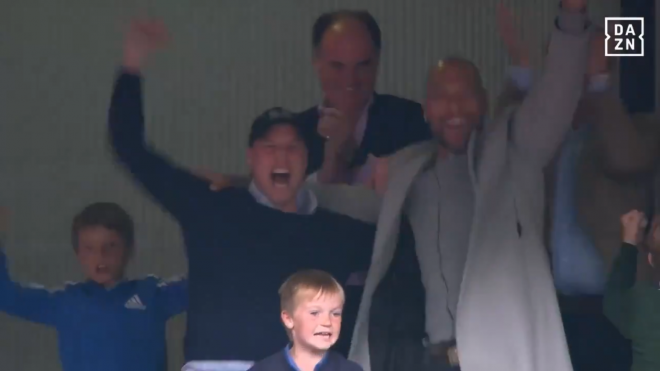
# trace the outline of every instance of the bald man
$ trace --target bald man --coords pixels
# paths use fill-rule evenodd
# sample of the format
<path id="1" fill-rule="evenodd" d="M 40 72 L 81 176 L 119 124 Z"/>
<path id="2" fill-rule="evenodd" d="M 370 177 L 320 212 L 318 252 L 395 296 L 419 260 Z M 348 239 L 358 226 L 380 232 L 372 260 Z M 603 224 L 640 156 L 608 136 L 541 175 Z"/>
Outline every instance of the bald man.
<path id="1" fill-rule="evenodd" d="M 588 33 L 585 12 L 586 0 L 563 0 L 561 12 L 552 35 L 544 74 L 520 105 L 508 107 L 492 120 L 483 119 L 487 110 L 486 95 L 477 66 L 464 59 L 451 57 L 441 61 L 429 71 L 424 111 L 435 139 L 407 147 L 394 155 L 389 166 L 389 183 L 380 210 L 374 252 L 354 333 L 350 357 L 368 371 L 377 371 L 370 359 L 369 325 L 372 296 L 391 264 L 399 231 L 399 222 L 405 214 L 411 222 L 426 295 L 426 313 L 427 355 L 421 368 L 425 370 L 502 371 L 572 371 L 543 237 L 543 169 L 551 159 L 568 131 L 581 94 L 588 47 Z M 322 192 L 317 192 L 320 203 L 339 207 L 348 203 L 325 197 Z"/>

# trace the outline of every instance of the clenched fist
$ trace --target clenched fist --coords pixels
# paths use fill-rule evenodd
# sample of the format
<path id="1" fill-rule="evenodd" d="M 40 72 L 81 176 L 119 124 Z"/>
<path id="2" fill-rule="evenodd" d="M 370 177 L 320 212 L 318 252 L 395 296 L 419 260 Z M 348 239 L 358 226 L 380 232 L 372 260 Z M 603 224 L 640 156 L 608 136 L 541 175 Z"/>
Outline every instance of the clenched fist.
<path id="1" fill-rule="evenodd" d="M 166 46 L 169 41 L 169 35 L 165 26 L 162 21 L 136 21 L 132 21 L 128 31 L 125 37 L 123 48 L 123 67 L 129 69 L 139 71 L 147 57 L 154 52 Z"/>
<path id="2" fill-rule="evenodd" d="M 339 155 L 348 158 L 352 156 L 352 151 L 355 149 L 353 137 L 354 128 L 349 123 L 345 116 L 338 110 L 334 108 L 322 108 L 321 115 L 317 128 L 317 133 L 326 139 L 325 150 L 333 155 Z"/>
<path id="3" fill-rule="evenodd" d="M 648 222 L 645 217 L 644 213 L 637 210 L 633 210 L 621 216 L 622 232 L 622 238 L 623 242 L 634 245 L 637 245 L 642 242 L 644 230 Z"/>

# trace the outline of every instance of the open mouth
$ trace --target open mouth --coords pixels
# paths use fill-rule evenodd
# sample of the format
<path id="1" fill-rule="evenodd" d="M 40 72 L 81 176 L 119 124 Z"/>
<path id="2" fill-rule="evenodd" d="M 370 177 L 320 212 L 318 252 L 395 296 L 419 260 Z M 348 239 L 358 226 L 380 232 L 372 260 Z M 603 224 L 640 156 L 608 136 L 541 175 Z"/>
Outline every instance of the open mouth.
<path id="1" fill-rule="evenodd" d="M 276 169 L 272 172 L 271 177 L 274 185 L 278 187 L 284 187 L 288 186 L 290 178 L 290 174 L 288 170 L 284 169 Z"/>
<path id="2" fill-rule="evenodd" d="M 332 334 L 331 332 L 316 332 L 318 333 L 314 333 L 315 338 L 316 337 L 320 337 L 327 340 L 331 338 Z"/>
<path id="3" fill-rule="evenodd" d="M 466 122 L 465 119 L 461 118 L 452 118 L 446 122 L 448 127 L 459 127 L 465 125 Z"/>
<path id="4" fill-rule="evenodd" d="M 106 274 L 110 273 L 110 270 L 108 266 L 103 264 L 100 264 L 95 267 L 95 272 L 98 274 Z"/>

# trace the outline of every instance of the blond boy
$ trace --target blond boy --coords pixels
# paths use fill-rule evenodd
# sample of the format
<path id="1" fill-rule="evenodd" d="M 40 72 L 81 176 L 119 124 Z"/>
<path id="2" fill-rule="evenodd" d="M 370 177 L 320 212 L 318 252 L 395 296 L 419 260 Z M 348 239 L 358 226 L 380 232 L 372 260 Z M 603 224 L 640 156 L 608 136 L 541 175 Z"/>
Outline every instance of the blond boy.
<path id="1" fill-rule="evenodd" d="M 342 311 L 345 300 L 344 290 L 338 282 L 328 273 L 318 270 L 305 270 L 296 273 L 289 277 L 282 285 L 279 290 L 281 305 L 281 319 L 291 342 L 284 349 L 255 364 L 249 371 L 362 371 L 362 368 L 355 363 L 347 360 L 337 353 L 330 350 L 337 340 L 341 329 Z"/>

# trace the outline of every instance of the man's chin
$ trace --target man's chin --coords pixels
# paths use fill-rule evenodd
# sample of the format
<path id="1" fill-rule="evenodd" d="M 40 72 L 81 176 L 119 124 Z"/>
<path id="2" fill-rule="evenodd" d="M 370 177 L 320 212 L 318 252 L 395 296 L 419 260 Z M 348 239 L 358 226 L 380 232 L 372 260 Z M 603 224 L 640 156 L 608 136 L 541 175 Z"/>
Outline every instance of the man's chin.
<path id="1" fill-rule="evenodd" d="M 440 137 L 442 138 L 438 138 L 438 142 L 440 146 L 445 148 L 449 152 L 455 154 L 462 154 L 467 152 L 468 145 L 469 141 L 468 139 L 460 140 L 450 140 Z"/>

